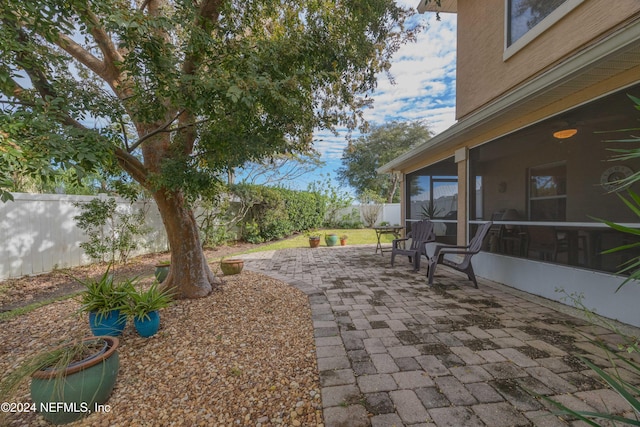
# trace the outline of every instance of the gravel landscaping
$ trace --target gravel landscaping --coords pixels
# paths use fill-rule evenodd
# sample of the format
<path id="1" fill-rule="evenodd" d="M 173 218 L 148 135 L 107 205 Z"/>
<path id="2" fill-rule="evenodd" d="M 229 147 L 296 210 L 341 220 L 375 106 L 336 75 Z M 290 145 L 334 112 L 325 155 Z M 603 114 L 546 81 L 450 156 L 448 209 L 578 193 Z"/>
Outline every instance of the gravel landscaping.
<path id="1" fill-rule="evenodd" d="M 323 420 L 312 323 L 308 299 L 302 292 L 282 282 L 245 270 L 240 275 L 224 277 L 222 286 L 208 297 L 196 300 L 181 300 L 161 312 L 162 325 L 158 335 L 147 339 L 138 337 L 132 325 L 128 325 L 120 340 L 120 371 L 114 392 L 108 402 L 110 412 L 94 413 L 70 426 L 226 425 L 261 426 L 272 425 L 297 426 L 321 425 Z M 0 372 L 12 371 L 21 361 L 39 351 L 55 345 L 61 340 L 90 334 L 85 316 L 76 314 L 79 304 L 74 300 L 64 300 L 49 304 L 29 313 L 2 323 L 0 330 Z M 28 413 L 11 413 L 3 422 L 11 426 L 48 425 L 38 414 Z M 10 401 L 29 402 L 28 384 L 24 384 L 18 395 Z"/>

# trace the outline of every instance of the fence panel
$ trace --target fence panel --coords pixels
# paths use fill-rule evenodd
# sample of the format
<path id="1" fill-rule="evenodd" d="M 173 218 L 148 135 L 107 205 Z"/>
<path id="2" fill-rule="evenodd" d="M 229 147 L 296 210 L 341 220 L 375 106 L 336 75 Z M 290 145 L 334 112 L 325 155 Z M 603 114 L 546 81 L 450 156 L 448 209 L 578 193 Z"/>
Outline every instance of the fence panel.
<path id="1" fill-rule="evenodd" d="M 0 204 L 0 280 L 10 278 L 49 272 L 56 268 L 63 268 L 89 264 L 91 261 L 79 244 L 87 240 L 83 232 L 76 225 L 74 218 L 81 210 L 74 203 L 92 201 L 96 196 L 79 196 L 48 194 L 33 194 L 13 193 L 14 201 Z M 152 202 L 147 217 L 147 223 L 153 230 L 144 238 L 146 247 L 133 255 L 167 250 L 168 246 L 162 222 L 156 207 Z M 131 207 L 128 201 L 116 198 L 119 210 L 139 209 L 143 204 L 138 202 Z"/>
<path id="2" fill-rule="evenodd" d="M 82 230 L 77 227 L 74 218 L 81 210 L 73 204 L 81 202 L 87 203 L 96 198 L 103 198 L 107 196 L 82 196 L 70 195 L 13 193 L 14 201 L 0 204 L 0 280 L 49 272 L 57 268 L 66 268 L 89 264 L 91 260 L 79 245 L 87 240 Z M 146 222 L 151 230 L 143 239 L 144 247 L 131 255 L 165 251 L 168 250 L 168 242 L 162 221 L 155 203 L 149 201 Z M 400 224 L 400 204 L 384 204 L 379 214 L 377 224 L 383 221 L 393 224 Z M 129 212 L 143 207 L 144 202 L 137 202 L 132 205 L 124 199 L 116 198 L 119 210 Z M 344 211 L 349 214 L 353 208 L 359 208 L 358 204 Z"/>

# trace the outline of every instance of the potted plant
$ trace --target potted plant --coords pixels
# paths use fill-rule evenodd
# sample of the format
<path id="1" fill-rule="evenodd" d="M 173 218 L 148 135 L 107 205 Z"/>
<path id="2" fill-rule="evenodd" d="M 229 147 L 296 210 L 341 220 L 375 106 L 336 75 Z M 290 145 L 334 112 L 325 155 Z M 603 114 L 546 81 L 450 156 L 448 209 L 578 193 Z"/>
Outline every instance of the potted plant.
<path id="1" fill-rule="evenodd" d="M 161 283 L 165 280 L 168 275 L 170 267 L 170 261 L 161 261 L 155 265 L 155 272 L 154 274 L 158 282 Z"/>
<path id="2" fill-rule="evenodd" d="M 113 275 L 109 274 L 110 265 L 104 274 L 97 280 L 88 280 L 84 281 L 76 279 L 86 287 L 85 291 L 80 295 L 81 311 L 89 314 L 89 324 L 94 335 L 99 336 L 107 335 L 112 336 L 117 336 L 121 334 L 126 325 L 126 315 L 121 311 L 127 307 L 128 297 L 128 291 L 131 281 L 126 281 L 119 284 L 114 282 Z"/>
<path id="3" fill-rule="evenodd" d="M 327 246 L 335 246 L 337 243 L 338 242 L 338 238 L 337 234 L 333 233 L 328 233 L 330 234 L 325 234 L 325 242 Z"/>
<path id="4" fill-rule="evenodd" d="M 119 369 L 119 358 L 117 350 L 119 343 L 118 338 L 107 336 L 87 338 L 64 344 L 56 348 L 42 352 L 27 360 L 5 378 L 0 385 L 0 394 L 6 399 L 13 398 L 23 381 L 31 376 L 31 397 L 33 402 L 29 409 L 38 412 L 48 421 L 54 424 L 66 424 L 79 419 L 96 410 L 107 401 L 113 390 Z"/>
<path id="5" fill-rule="evenodd" d="M 320 234 L 313 230 L 310 231 L 306 233 L 306 234 L 309 240 L 309 244 L 311 248 L 316 248 L 319 246 L 320 242 Z"/>
<path id="6" fill-rule="evenodd" d="M 348 236 L 345 234 L 344 234 L 340 236 L 340 242 L 341 246 L 346 246 L 346 244 Z"/>
<path id="7" fill-rule="evenodd" d="M 245 262 L 241 259 L 237 258 L 228 259 L 222 258 L 220 262 L 220 267 L 224 275 L 232 275 L 239 274 L 242 270 Z"/>
<path id="8" fill-rule="evenodd" d="M 168 306 L 173 302 L 171 289 L 160 289 L 159 282 L 155 282 L 146 290 L 137 290 L 132 282 L 129 288 L 129 304 L 124 308 L 124 312 L 133 317 L 134 326 L 139 335 L 143 337 L 149 337 L 155 335 L 159 329 L 160 325 L 160 317 L 159 310 Z"/>

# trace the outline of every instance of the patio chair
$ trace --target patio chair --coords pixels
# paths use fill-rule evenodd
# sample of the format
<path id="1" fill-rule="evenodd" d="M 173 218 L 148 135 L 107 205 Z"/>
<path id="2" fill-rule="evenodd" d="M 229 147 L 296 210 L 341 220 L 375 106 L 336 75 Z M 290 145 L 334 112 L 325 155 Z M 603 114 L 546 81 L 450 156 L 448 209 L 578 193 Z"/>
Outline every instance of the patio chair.
<path id="1" fill-rule="evenodd" d="M 408 256 L 410 262 L 412 262 L 414 267 L 414 271 L 419 272 L 421 256 L 423 255 L 427 256 L 425 245 L 426 243 L 435 241 L 435 236 L 433 223 L 428 220 L 423 220 L 412 224 L 412 230 L 407 234 L 405 238 L 395 239 L 392 241 L 391 264 L 393 267 L 396 255 L 404 255 Z M 400 243 L 402 242 L 406 243 L 411 238 L 411 245 L 407 248 L 401 247 Z"/>
<path id="2" fill-rule="evenodd" d="M 471 262 L 471 258 L 481 250 L 483 242 L 487 234 L 493 223 L 490 221 L 479 226 L 474 237 L 472 238 L 467 246 L 457 246 L 439 245 L 435 247 L 434 255 L 429 259 L 428 270 L 428 285 L 432 285 L 437 265 L 442 264 L 467 274 L 468 278 L 473 282 L 477 289 L 478 286 Z M 461 255 L 464 257 L 460 260 L 458 256 L 456 260 L 445 258 L 446 255 Z"/>

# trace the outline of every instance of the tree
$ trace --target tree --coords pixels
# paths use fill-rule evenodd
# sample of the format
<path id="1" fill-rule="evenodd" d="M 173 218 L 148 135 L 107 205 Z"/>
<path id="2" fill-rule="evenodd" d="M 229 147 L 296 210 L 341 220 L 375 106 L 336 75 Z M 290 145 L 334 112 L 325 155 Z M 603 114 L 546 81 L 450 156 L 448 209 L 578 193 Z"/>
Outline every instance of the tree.
<path id="1" fill-rule="evenodd" d="M 230 171 L 228 182 L 229 185 L 233 185 L 237 175 L 240 183 L 265 185 L 274 186 L 282 185 L 287 182 L 294 182 L 305 174 L 313 172 L 324 165 L 319 153 L 314 150 L 301 155 L 296 153 L 279 155 L 264 160 L 260 162 L 255 162 L 247 163 L 237 170 Z"/>
<path id="2" fill-rule="evenodd" d="M 399 197 L 397 193 L 399 177 L 393 174 L 385 175 L 380 175 L 375 171 L 381 166 L 407 151 L 413 146 L 424 143 L 430 139 L 432 134 L 427 125 L 422 122 L 398 122 L 394 121 L 374 128 L 367 134 L 349 142 L 342 155 L 342 167 L 337 171 L 340 181 L 354 188 L 358 196 L 366 194 L 367 190 L 371 190 L 389 203 L 397 201 Z"/>
<path id="3" fill-rule="evenodd" d="M 198 192 L 219 179 L 226 170 L 279 154 L 303 153 L 311 149 L 313 129 L 355 128 L 362 122 L 361 108 L 371 102 L 362 95 L 375 87 L 377 73 L 389 70 L 391 55 L 420 29 L 403 27 L 410 10 L 398 7 L 393 0 L 355 0 L 320 2 L 316 0 L 265 0 L 257 2 L 230 0 L 45 0 L 0 3 L 0 86 L 3 115 L 0 119 L 0 134 L 17 144 L 35 174 L 64 167 L 86 172 L 98 168 L 115 173 L 121 168 L 152 194 L 162 217 L 171 247 L 171 273 L 164 283 L 180 297 L 205 297 L 217 282 L 203 254 L 191 204 Z"/>

